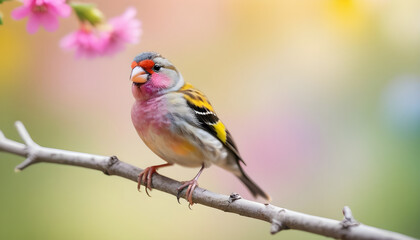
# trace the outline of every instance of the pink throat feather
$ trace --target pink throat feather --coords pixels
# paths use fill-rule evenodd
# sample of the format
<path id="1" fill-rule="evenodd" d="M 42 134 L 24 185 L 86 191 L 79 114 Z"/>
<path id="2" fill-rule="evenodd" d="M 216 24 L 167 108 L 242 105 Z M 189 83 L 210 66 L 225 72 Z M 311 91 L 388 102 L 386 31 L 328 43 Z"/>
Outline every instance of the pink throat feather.
<path id="1" fill-rule="evenodd" d="M 165 98 L 163 96 L 157 97 L 144 100 L 136 100 L 132 108 L 131 117 L 132 117 L 132 121 L 136 129 L 139 134 L 143 134 L 147 132 L 151 128 L 155 130 L 162 130 L 167 129 L 170 125 L 170 120 L 167 115 L 168 111 L 167 111 Z"/>
<path id="2" fill-rule="evenodd" d="M 152 98 L 157 96 L 157 95 L 161 90 L 169 88 L 171 84 L 171 79 L 165 75 L 163 74 L 157 73 L 153 73 L 148 81 L 140 86 L 139 87 L 133 84 L 132 89 L 133 96 L 138 100 L 144 100 Z"/>

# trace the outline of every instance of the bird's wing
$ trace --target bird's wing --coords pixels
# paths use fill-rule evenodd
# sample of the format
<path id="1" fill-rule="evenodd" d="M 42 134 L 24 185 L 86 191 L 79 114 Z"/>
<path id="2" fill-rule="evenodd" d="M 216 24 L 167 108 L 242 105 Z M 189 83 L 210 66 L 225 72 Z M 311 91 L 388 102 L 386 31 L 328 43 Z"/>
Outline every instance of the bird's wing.
<path id="1" fill-rule="evenodd" d="M 205 130 L 218 139 L 236 156 L 238 160 L 244 162 L 240 155 L 236 145 L 231 135 L 224 125 L 220 120 L 216 114 L 213 108 L 208 100 L 205 95 L 191 85 L 187 83 L 179 90 L 183 95 L 186 100 L 188 105 L 194 112 L 195 116 L 199 123 L 199 127 Z"/>

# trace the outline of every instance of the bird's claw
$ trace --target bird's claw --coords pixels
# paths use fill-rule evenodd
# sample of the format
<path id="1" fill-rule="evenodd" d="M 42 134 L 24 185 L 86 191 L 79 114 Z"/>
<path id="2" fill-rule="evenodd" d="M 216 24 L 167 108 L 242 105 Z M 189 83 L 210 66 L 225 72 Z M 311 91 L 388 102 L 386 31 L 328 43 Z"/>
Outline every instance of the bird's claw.
<path id="1" fill-rule="evenodd" d="M 181 191 L 178 187 L 177 197 L 176 195 L 178 203 L 181 204 L 180 201 L 182 190 L 181 188 Z"/>
<path id="2" fill-rule="evenodd" d="M 138 191 L 141 191 L 141 186 L 142 182 L 145 186 L 145 189 L 146 193 L 150 198 L 151 196 L 148 191 L 148 190 L 152 191 L 152 186 L 151 188 L 152 182 L 152 177 L 153 173 L 155 173 L 157 169 L 155 166 L 153 166 L 145 169 L 139 174 L 138 179 L 138 185 L 137 187 Z"/>
<path id="3" fill-rule="evenodd" d="M 193 193 L 195 189 L 198 185 L 198 181 L 195 179 L 192 180 L 184 182 L 183 183 L 179 188 L 178 186 L 177 199 L 178 203 L 180 203 L 179 199 L 180 199 L 182 191 L 186 188 L 187 188 L 185 198 L 186 196 L 186 199 L 189 203 L 188 207 L 191 209 L 191 206 L 194 204 L 192 198 Z"/>

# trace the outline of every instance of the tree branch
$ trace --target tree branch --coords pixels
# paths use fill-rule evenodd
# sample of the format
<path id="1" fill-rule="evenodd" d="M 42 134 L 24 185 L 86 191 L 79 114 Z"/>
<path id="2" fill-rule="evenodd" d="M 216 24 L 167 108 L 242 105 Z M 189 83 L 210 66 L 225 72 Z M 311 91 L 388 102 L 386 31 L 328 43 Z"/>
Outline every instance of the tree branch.
<path id="1" fill-rule="evenodd" d="M 274 234 L 282 230 L 289 229 L 293 229 L 300 230 L 338 239 L 397 239 L 408 240 L 413 238 L 397 233 L 372 227 L 358 223 L 353 217 L 350 208 L 346 206 L 343 210 L 344 220 L 340 221 L 310 215 L 289 210 L 269 204 L 263 204 L 243 199 L 237 194 L 233 193 L 229 196 L 214 193 L 202 188 L 196 188 L 193 195 L 193 202 L 227 212 L 235 213 L 244 216 L 265 221 L 271 223 L 271 233 Z M 139 168 L 119 160 L 114 156 L 109 157 L 43 147 L 34 142 L 21 122 L 16 122 L 16 127 L 25 144 L 20 143 L 7 139 L 0 130 L 0 151 L 8 152 L 14 154 L 26 157 L 24 161 L 15 168 L 16 171 L 20 171 L 33 164 L 43 162 L 71 165 L 98 170 L 103 172 L 108 175 L 116 175 L 137 182 L 137 177 L 142 170 Z M 152 181 L 153 188 L 176 196 L 177 189 L 182 183 L 158 174 L 153 174 Z"/>

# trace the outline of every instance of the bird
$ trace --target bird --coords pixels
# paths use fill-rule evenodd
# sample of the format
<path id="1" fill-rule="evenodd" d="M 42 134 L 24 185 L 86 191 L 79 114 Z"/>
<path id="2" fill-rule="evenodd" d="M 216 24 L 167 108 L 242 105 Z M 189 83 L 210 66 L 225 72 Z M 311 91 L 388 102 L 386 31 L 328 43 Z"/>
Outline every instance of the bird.
<path id="1" fill-rule="evenodd" d="M 247 175 L 242 167 L 245 163 L 230 133 L 215 112 L 207 97 L 189 83 L 185 82 L 182 75 L 172 63 L 161 55 L 155 52 L 143 52 L 135 56 L 131 64 L 131 73 L 129 78 L 132 82 L 132 91 L 135 101 L 131 110 L 131 116 L 132 122 L 138 134 L 148 148 L 166 162 L 165 164 L 157 165 L 146 168 L 139 174 L 137 187 L 140 192 L 142 182 L 145 187 L 146 192 L 150 197 L 148 190 L 152 191 L 152 176 L 158 169 L 176 164 L 186 167 L 196 168 L 200 167 L 199 173 L 191 180 L 182 182 L 181 186 L 177 188 L 178 203 L 182 192 L 186 188 L 185 198 L 189 203 L 189 207 L 193 205 L 193 193 L 198 184 L 198 179 L 205 168 L 216 165 L 232 173 L 242 181 L 254 197 L 261 197 L 270 202 L 270 197 Z"/>

